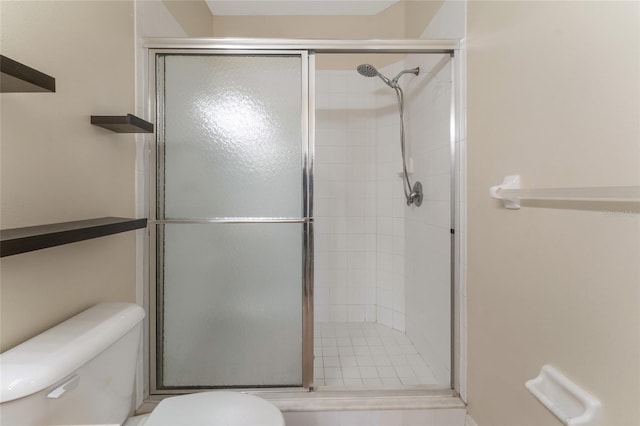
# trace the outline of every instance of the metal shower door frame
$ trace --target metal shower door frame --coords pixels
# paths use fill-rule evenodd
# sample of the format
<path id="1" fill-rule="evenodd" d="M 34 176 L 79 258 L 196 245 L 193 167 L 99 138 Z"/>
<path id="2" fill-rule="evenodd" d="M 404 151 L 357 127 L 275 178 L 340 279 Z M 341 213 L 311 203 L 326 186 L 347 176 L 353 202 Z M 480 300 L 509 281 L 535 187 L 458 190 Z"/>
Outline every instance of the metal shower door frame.
<path id="1" fill-rule="evenodd" d="M 218 224 L 249 223 L 299 223 L 303 226 L 302 245 L 302 358 L 302 388 L 288 387 L 283 389 L 309 389 L 313 375 L 313 219 L 312 204 L 312 144 L 309 138 L 311 131 L 309 127 L 310 108 L 309 81 L 309 56 L 306 50 L 254 50 L 184 49 L 149 49 L 148 55 L 149 107 L 150 115 L 155 115 L 156 133 L 148 145 L 149 171 L 148 181 L 149 203 L 148 215 L 149 219 L 148 264 L 148 283 L 145 298 L 148 302 L 148 336 L 144 345 L 148 347 L 149 361 L 147 372 L 149 394 L 162 395 L 181 394 L 188 390 L 193 391 L 210 388 L 188 387 L 177 389 L 160 388 L 162 369 L 162 303 L 163 299 L 162 272 L 156 265 L 162 249 L 157 242 L 162 240 L 162 227 L 157 225 L 181 223 Z M 200 220 L 165 220 L 157 217 L 158 183 L 163 180 L 162 171 L 158 166 L 158 159 L 164 154 L 158 151 L 158 140 L 164 140 L 163 102 L 159 101 L 158 87 L 164 83 L 160 78 L 158 71 L 159 57 L 166 54 L 187 55 L 287 56 L 301 58 L 301 157 L 302 183 L 301 181 L 302 218 L 215 218 Z M 247 388 L 246 390 L 259 389 L 264 388 Z"/>
<path id="2" fill-rule="evenodd" d="M 459 55 L 461 47 L 459 40 L 346 40 L 206 38 L 150 38 L 144 40 L 143 47 L 148 53 L 146 61 L 149 88 L 145 106 L 146 117 L 153 117 L 156 111 L 156 92 L 155 57 L 157 53 L 185 53 L 266 54 L 272 52 L 282 54 L 300 52 L 308 59 L 302 62 L 306 66 L 307 102 L 302 106 L 306 113 L 306 150 L 303 154 L 306 167 L 303 172 L 303 187 L 307 222 L 304 230 L 303 276 L 305 282 L 303 286 L 303 388 L 277 388 L 272 391 L 312 390 L 313 380 L 313 181 L 315 135 L 315 53 L 382 53 L 449 54 L 452 62 L 450 157 L 451 167 L 451 322 L 451 388 L 460 393 L 460 381 L 465 379 L 458 376 L 462 359 L 458 340 L 465 337 L 459 335 L 456 323 L 460 315 L 461 303 L 458 299 L 461 283 L 460 250 L 464 244 L 456 228 L 461 218 L 458 204 L 459 190 L 464 183 L 458 180 L 460 171 L 464 166 L 460 159 L 456 144 L 461 131 L 463 110 L 457 95 L 460 88 L 461 63 Z M 144 342 L 145 358 L 149 360 L 145 370 L 146 382 L 145 397 L 184 393 L 184 390 L 158 390 L 155 374 L 157 365 L 156 336 L 158 326 L 155 322 L 157 296 L 155 290 L 156 275 L 154 258 L 156 243 L 156 236 L 151 226 L 145 253 L 147 263 L 144 290 L 145 306 L 148 310 L 147 335 Z M 150 195 L 149 206 L 155 206 L 156 183 L 155 176 L 155 138 L 147 137 L 146 142 L 149 175 L 146 186 Z M 155 225 L 155 210 L 148 208 L 149 225 Z M 268 388 L 246 389 L 257 392 L 269 392 Z"/>

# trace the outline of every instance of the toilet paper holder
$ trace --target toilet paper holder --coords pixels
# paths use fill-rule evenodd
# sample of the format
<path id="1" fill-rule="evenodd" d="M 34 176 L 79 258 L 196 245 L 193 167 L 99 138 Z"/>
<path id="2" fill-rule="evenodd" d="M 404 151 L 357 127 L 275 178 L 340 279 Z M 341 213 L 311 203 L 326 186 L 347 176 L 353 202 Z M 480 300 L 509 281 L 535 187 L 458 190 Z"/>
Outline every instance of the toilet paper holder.
<path id="1" fill-rule="evenodd" d="M 602 407 L 601 402 L 569 379 L 558 370 L 549 365 L 544 365 L 537 377 L 526 382 L 525 386 L 539 401 L 567 426 L 600 426 L 602 421 Z"/>

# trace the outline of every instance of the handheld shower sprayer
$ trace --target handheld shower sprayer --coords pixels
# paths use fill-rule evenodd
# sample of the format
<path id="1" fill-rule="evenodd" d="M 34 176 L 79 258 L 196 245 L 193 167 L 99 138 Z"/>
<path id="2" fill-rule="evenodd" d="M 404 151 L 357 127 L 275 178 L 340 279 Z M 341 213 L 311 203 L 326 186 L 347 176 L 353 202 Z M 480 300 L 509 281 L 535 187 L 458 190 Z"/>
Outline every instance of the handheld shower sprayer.
<path id="1" fill-rule="evenodd" d="M 394 88 L 398 88 L 398 81 L 400 77 L 404 74 L 410 73 L 415 75 L 419 75 L 419 67 L 413 68 L 415 69 L 404 70 L 399 73 L 392 79 L 390 79 L 378 71 L 373 65 L 367 64 L 362 64 L 357 67 L 357 71 L 362 75 L 366 77 L 373 77 L 377 76 L 385 82 L 389 87 Z"/>
<path id="2" fill-rule="evenodd" d="M 418 75 L 420 70 L 418 67 L 401 71 L 391 80 L 379 72 L 373 65 L 367 64 L 362 64 L 357 67 L 357 72 L 366 77 L 378 77 L 386 84 L 390 87 L 395 90 L 397 98 L 400 120 L 400 135 L 401 149 L 403 164 L 403 188 L 407 205 L 415 204 L 417 206 L 422 205 L 423 195 L 422 185 L 419 181 L 412 185 L 409 179 L 407 167 L 405 143 L 404 121 L 403 117 L 404 111 L 404 97 L 402 89 L 398 83 L 399 78 L 403 75 L 408 73 Z"/>

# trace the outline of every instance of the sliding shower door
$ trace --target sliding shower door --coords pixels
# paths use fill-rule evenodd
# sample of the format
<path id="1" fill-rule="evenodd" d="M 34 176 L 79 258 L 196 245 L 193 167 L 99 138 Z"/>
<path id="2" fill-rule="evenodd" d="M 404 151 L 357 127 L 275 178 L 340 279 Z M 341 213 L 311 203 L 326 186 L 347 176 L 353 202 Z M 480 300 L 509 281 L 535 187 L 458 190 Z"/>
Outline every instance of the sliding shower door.
<path id="1" fill-rule="evenodd" d="M 212 54 L 160 53 L 155 55 L 158 122 L 156 157 L 155 279 L 156 285 L 156 389 L 211 388 L 247 388 L 303 385 L 303 300 L 310 259 L 308 255 L 310 224 L 307 197 L 307 66 L 305 53 Z"/>

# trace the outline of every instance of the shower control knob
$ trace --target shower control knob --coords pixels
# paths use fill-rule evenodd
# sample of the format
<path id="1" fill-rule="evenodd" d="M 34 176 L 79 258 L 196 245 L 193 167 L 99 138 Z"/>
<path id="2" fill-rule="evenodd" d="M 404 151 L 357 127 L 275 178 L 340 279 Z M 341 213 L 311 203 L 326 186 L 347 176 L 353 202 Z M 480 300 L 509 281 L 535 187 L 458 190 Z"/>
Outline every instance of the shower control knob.
<path id="1" fill-rule="evenodd" d="M 413 189 L 407 201 L 407 205 L 414 204 L 418 207 L 421 206 L 423 199 L 423 190 L 421 182 L 420 183 L 419 181 L 414 183 Z"/>

